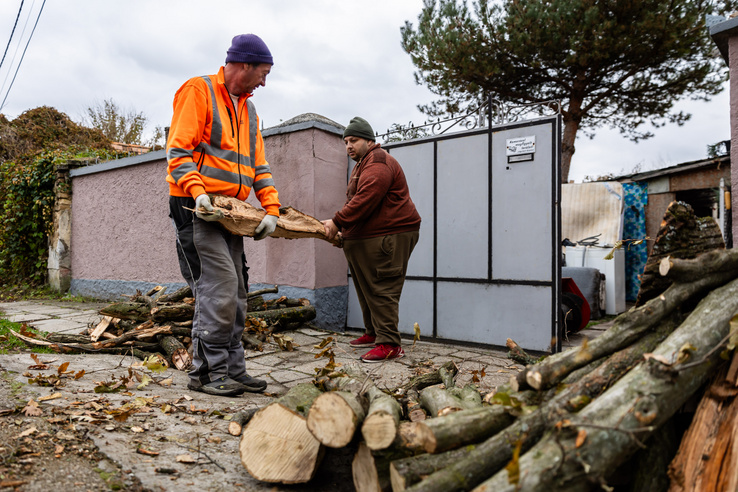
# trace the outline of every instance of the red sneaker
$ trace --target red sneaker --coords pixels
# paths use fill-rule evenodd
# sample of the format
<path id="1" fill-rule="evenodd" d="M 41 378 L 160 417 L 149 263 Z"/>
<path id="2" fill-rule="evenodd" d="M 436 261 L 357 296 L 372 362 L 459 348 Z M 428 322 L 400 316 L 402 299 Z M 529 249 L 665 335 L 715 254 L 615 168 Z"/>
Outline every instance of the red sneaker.
<path id="1" fill-rule="evenodd" d="M 375 341 L 376 337 L 365 334 L 359 338 L 351 341 L 348 344 L 354 347 L 371 347 L 375 346 Z"/>
<path id="2" fill-rule="evenodd" d="M 371 363 L 382 362 L 388 360 L 400 358 L 404 356 L 404 351 L 400 345 L 380 344 L 362 356 L 360 357 L 363 362 Z"/>

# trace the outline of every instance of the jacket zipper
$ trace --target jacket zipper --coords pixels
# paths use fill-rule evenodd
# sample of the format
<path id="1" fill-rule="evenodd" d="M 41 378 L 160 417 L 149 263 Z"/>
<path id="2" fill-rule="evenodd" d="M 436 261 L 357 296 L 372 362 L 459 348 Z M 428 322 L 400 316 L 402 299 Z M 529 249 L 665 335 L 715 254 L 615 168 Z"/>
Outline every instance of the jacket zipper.
<path id="1" fill-rule="evenodd" d="M 242 177 L 240 169 L 241 165 L 240 158 L 240 131 L 238 110 L 233 101 L 226 85 L 227 100 L 234 106 L 234 113 L 236 116 L 236 129 L 235 134 L 233 125 L 234 121 L 233 119 L 233 115 L 230 110 L 230 107 L 226 107 L 231 125 L 232 135 L 237 141 L 237 149 L 238 163 L 237 163 L 239 179 L 239 184 L 237 192 L 235 196 L 238 197 L 240 194 L 242 186 Z"/>

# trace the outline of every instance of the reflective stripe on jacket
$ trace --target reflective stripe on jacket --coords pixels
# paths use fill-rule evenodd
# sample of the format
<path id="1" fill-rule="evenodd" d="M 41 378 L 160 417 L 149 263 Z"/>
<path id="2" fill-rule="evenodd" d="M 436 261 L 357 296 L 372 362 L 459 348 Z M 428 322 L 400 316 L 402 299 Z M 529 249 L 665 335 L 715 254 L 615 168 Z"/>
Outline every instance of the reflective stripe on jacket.
<path id="1" fill-rule="evenodd" d="M 236 109 L 224 84 L 224 70 L 222 66 L 217 74 L 192 78 L 179 89 L 174 97 L 173 114 L 167 145 L 169 195 L 194 198 L 203 193 L 223 194 L 245 200 L 253 189 L 262 206 L 271 215 L 279 215 L 279 205 L 278 195 L 264 152 L 264 145 L 259 126 L 259 121 L 254 105 L 247 99 L 251 95 L 241 96 Z"/>

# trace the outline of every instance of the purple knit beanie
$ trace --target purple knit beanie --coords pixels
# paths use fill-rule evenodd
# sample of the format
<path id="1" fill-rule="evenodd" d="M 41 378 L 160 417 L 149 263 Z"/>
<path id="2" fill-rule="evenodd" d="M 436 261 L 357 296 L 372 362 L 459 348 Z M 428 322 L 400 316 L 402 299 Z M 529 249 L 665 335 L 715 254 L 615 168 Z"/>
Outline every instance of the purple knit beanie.
<path id="1" fill-rule="evenodd" d="M 271 53 L 262 39 L 253 34 L 243 34 L 235 36 L 232 40 L 232 44 L 227 52 L 226 63 L 234 62 L 239 63 L 264 63 L 273 64 L 273 59 Z"/>

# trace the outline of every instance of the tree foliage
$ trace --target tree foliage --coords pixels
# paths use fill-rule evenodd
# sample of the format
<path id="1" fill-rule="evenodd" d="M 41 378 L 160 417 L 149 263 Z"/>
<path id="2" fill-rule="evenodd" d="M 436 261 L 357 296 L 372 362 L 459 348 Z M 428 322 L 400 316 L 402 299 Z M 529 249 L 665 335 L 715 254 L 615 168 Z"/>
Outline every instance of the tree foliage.
<path id="1" fill-rule="evenodd" d="M 87 117 L 85 123 L 91 127 L 100 130 L 110 141 L 128 144 L 144 145 L 144 137 L 143 133 L 147 123 L 148 119 L 143 112 L 137 112 L 133 110 L 128 110 L 124 112 L 112 99 L 106 99 L 102 103 L 97 102 L 87 109 Z"/>
<path id="2" fill-rule="evenodd" d="M 477 107 L 488 95 L 511 105 L 543 104 L 560 100 L 564 131 L 562 142 L 562 181 L 567 181 L 575 139 L 580 128 L 591 138 L 595 129 L 604 125 L 616 129 L 634 141 L 652 136 L 646 124 L 658 127 L 668 123 L 683 124 L 691 115 L 673 110 L 676 102 L 683 98 L 706 100 L 720 92 L 727 77 L 726 65 L 718 58 L 704 22 L 705 13 L 721 13 L 736 6 L 734 1 L 688 0 L 531 0 L 474 1 L 471 10 L 465 0 L 425 0 L 417 27 L 408 21 L 402 29 L 402 44 L 416 67 L 416 82 L 426 86 L 442 99 L 419 109 L 430 116 L 457 114 Z"/>
<path id="3" fill-rule="evenodd" d="M 45 282 L 48 253 L 48 240 L 52 225 L 55 199 L 56 164 L 70 159 L 95 155 L 106 161 L 117 157 L 110 147 L 110 142 L 97 130 L 81 127 L 70 120 L 67 115 L 49 107 L 39 107 L 25 112 L 12 121 L 0 114 L 0 205 L 0 286 L 23 285 L 38 286 Z"/>

